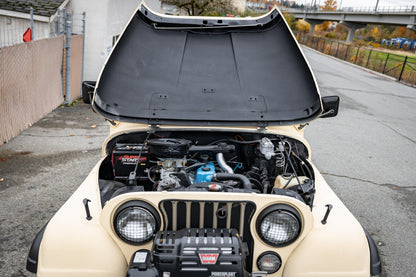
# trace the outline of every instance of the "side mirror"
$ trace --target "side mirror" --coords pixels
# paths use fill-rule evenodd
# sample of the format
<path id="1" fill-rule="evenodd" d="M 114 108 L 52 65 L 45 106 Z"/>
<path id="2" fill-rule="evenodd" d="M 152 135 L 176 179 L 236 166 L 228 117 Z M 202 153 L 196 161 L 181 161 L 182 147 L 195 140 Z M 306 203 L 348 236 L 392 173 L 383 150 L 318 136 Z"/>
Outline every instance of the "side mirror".
<path id="1" fill-rule="evenodd" d="M 322 97 L 323 108 L 323 112 L 320 117 L 321 118 L 335 117 L 338 113 L 340 99 L 339 96 L 324 96 L 326 97 Z"/>
<path id="2" fill-rule="evenodd" d="M 82 98 L 83 102 L 87 104 L 91 104 L 93 95 L 95 89 L 96 83 L 96 81 L 84 81 L 82 84 Z"/>

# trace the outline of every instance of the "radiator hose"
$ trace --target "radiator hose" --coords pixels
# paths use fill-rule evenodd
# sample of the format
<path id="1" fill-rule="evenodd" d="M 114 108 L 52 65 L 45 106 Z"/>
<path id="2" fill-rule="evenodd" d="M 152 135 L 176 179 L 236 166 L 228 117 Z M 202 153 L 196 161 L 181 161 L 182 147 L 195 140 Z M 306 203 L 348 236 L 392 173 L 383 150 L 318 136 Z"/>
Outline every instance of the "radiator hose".
<path id="1" fill-rule="evenodd" d="M 217 153 L 216 157 L 218 165 L 225 171 L 230 174 L 233 174 L 234 172 L 232 168 L 226 163 L 224 158 L 223 153 Z"/>
<path id="2" fill-rule="evenodd" d="M 240 181 L 243 185 L 244 189 L 252 190 L 252 185 L 248 178 L 243 175 L 239 174 L 221 173 L 217 173 L 213 175 L 213 180 L 218 181 L 229 181 L 227 180 Z"/>

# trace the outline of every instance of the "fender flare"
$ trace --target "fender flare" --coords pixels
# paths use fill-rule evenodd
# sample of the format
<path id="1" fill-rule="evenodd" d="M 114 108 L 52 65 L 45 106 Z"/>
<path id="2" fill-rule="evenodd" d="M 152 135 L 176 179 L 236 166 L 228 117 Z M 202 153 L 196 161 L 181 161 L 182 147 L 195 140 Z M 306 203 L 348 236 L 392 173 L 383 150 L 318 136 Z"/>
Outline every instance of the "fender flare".
<path id="1" fill-rule="evenodd" d="M 369 245 L 370 255 L 370 270 L 371 276 L 376 276 L 380 274 L 382 272 L 381 263 L 379 255 L 377 246 L 370 234 L 363 228 L 364 231 Z"/>
<path id="2" fill-rule="evenodd" d="M 32 243 L 27 259 L 26 268 L 29 271 L 33 273 L 37 273 L 38 260 L 39 256 L 40 245 L 46 228 L 49 222 L 42 227 L 42 228 L 36 236 Z"/>

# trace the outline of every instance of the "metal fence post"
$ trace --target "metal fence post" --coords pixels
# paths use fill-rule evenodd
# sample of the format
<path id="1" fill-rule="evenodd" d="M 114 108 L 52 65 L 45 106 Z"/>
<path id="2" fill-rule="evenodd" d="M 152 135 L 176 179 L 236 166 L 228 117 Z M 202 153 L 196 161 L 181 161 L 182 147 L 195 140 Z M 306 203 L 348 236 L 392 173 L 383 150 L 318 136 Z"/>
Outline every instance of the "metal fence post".
<path id="1" fill-rule="evenodd" d="M 67 30 L 66 25 L 67 27 L 66 20 L 66 11 L 65 7 L 62 11 L 62 19 L 63 29 L 62 27 L 63 41 L 64 47 L 65 53 L 64 51 L 65 56 L 63 56 L 63 66 L 66 61 L 66 46 L 67 48 L 66 41 L 66 36 Z M 66 84 L 65 79 L 63 75 L 64 71 L 64 68 L 62 68 L 62 94 L 64 98 L 65 96 Z"/>
<path id="2" fill-rule="evenodd" d="M 333 40 L 331 40 L 329 52 L 329 55 L 331 55 L 332 48 Z"/>
<path id="3" fill-rule="evenodd" d="M 30 10 L 30 22 L 31 36 L 31 40 L 34 40 L 35 36 L 34 35 L 34 20 L 33 7 L 31 7 Z"/>
<path id="4" fill-rule="evenodd" d="M 406 56 L 404 61 L 403 64 L 400 75 L 399 76 L 398 81 L 401 81 L 404 70 L 407 62 L 408 56 Z"/>
<path id="5" fill-rule="evenodd" d="M 56 27 L 55 31 L 57 36 L 61 35 L 60 34 L 60 23 L 61 11 L 59 8 L 57 11 L 57 16 Z"/>
<path id="6" fill-rule="evenodd" d="M 67 16 L 66 9 L 63 9 L 62 17 L 63 23 L 63 33 L 66 34 L 67 28 Z"/>
<path id="7" fill-rule="evenodd" d="M 373 50 L 370 50 L 367 62 L 365 67 L 368 68 L 369 68 L 368 65 L 369 67 L 369 62 L 371 57 L 372 51 Z"/>
<path id="8" fill-rule="evenodd" d="M 83 36 L 82 49 L 82 58 L 81 75 L 81 94 L 80 92 L 81 98 L 83 97 L 82 84 L 84 80 L 84 64 L 85 46 L 85 42 L 86 24 L 86 13 L 85 11 L 81 14 L 83 15 L 82 24 L 82 32 Z"/>
<path id="9" fill-rule="evenodd" d="M 346 54 L 345 52 L 344 61 L 345 61 L 347 57 L 350 45 L 347 45 Z"/>
<path id="10" fill-rule="evenodd" d="M 66 33 L 66 69 L 65 71 L 66 75 L 65 80 L 66 84 L 65 95 L 65 99 L 64 104 L 69 106 L 70 102 L 70 83 L 71 57 L 71 35 L 72 31 L 71 28 L 72 26 L 71 13 L 68 13 L 66 19 L 66 28 L 67 26 Z"/>
<path id="11" fill-rule="evenodd" d="M 336 58 L 338 53 L 340 43 L 338 42 L 336 51 L 335 56 Z"/>
<path id="12" fill-rule="evenodd" d="M 389 54 L 391 53 L 387 53 L 386 61 L 385 62 L 382 73 L 384 74 L 385 72 L 386 66 L 389 58 Z"/>
<path id="13" fill-rule="evenodd" d="M 359 53 L 360 47 L 358 47 L 355 58 L 354 63 L 357 64 L 358 55 Z"/>

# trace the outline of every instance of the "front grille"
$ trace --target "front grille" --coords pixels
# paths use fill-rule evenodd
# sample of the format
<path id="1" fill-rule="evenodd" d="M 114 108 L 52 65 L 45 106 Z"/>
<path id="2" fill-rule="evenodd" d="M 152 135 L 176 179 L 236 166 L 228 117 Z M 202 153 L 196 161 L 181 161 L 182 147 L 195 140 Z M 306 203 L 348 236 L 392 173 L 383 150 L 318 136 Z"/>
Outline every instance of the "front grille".
<path id="1" fill-rule="evenodd" d="M 250 223 L 256 208 L 254 202 L 244 201 L 207 201 L 185 200 L 175 200 L 164 200 L 159 203 L 159 207 L 163 217 L 164 227 L 164 231 L 177 231 L 183 229 L 197 228 L 202 229 L 206 228 L 221 229 L 233 229 L 237 230 L 242 241 L 247 243 L 249 250 L 249 256 L 247 260 L 247 270 L 251 270 L 251 265 L 253 245 L 253 239 L 250 233 Z"/>
<path id="2" fill-rule="evenodd" d="M 252 216 L 255 210 L 255 205 L 251 202 L 229 201 L 203 201 L 181 200 L 165 200 L 160 203 L 160 209 L 162 213 L 164 222 L 165 230 L 170 230 L 174 231 L 186 228 L 213 228 L 230 229 L 232 228 L 238 230 L 241 238 L 244 238 L 245 233 L 249 231 L 249 224 Z"/>

